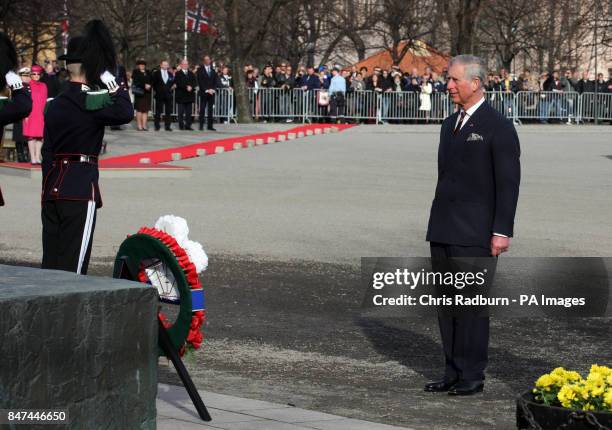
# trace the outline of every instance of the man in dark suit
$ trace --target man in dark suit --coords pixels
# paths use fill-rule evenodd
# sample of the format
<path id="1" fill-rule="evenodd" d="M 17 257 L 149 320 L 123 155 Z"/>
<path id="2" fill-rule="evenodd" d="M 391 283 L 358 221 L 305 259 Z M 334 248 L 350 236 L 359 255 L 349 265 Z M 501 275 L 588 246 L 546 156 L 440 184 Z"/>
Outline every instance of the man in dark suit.
<path id="1" fill-rule="evenodd" d="M 195 101 L 195 88 L 197 85 L 195 74 L 189 70 L 189 63 L 187 59 L 181 59 L 180 66 L 175 75 L 176 95 L 176 100 L 178 111 L 177 120 L 178 118 L 179 129 L 183 130 L 194 130 L 191 128 L 192 120 L 192 108 Z"/>
<path id="2" fill-rule="evenodd" d="M 211 58 L 207 55 L 203 57 L 203 62 L 199 67 L 197 71 L 197 81 L 199 89 L 200 104 L 199 121 L 199 130 L 203 130 L 204 120 L 205 116 L 207 119 L 207 130 L 216 131 L 213 127 L 213 111 L 215 99 L 215 94 L 216 90 L 219 86 L 219 80 L 217 74 L 212 65 Z"/>
<path id="3" fill-rule="evenodd" d="M 427 238 L 430 243 L 432 262 L 453 257 L 496 257 L 508 249 L 513 227 L 520 183 L 519 140 L 513 124 L 484 100 L 484 87 L 486 64 L 480 58 L 468 55 L 460 55 L 451 60 L 448 72 L 448 90 L 452 100 L 462 108 L 442 123 L 438 156 L 438 181 L 430 215 Z M 439 314 L 439 323 L 445 358 L 445 370 L 443 379 L 426 384 L 425 390 L 435 392 L 447 391 L 453 395 L 469 395 L 483 390 L 484 374 L 488 358 L 489 318 L 466 315 L 456 317 Z"/>
<path id="4" fill-rule="evenodd" d="M 155 104 L 154 124 L 156 132 L 160 130 L 160 120 L 162 111 L 164 111 L 165 131 L 172 131 L 171 126 L 171 119 L 173 96 L 173 91 L 176 86 L 174 80 L 174 75 L 169 71 L 169 62 L 163 59 L 160 63 L 160 68 L 152 73 L 152 83 L 156 105 Z"/>

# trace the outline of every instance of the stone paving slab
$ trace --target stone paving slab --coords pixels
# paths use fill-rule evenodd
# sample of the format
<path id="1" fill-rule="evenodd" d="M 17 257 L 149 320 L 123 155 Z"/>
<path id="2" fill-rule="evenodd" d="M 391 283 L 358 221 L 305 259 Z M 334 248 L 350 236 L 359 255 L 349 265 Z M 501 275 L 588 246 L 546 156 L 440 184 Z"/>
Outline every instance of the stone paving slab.
<path id="1" fill-rule="evenodd" d="M 265 401 L 248 399 L 200 390 L 199 391 L 214 421 L 208 423 L 201 420 L 197 414 L 184 387 L 165 384 L 158 384 L 157 409 L 157 429 L 181 429 L 189 430 L 194 429 L 253 430 L 303 430 L 307 429 L 332 430 L 400 430 L 405 428 L 352 419 L 305 409 Z"/>

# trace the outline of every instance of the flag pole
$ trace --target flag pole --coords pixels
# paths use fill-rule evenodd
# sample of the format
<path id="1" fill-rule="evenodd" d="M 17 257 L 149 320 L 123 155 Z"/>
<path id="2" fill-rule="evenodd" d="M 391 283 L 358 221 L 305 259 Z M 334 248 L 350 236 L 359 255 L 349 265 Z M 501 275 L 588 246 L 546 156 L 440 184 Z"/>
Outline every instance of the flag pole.
<path id="1" fill-rule="evenodd" d="M 185 0 L 185 11 L 184 30 L 184 58 L 187 59 L 187 43 L 188 39 L 187 26 L 187 0 Z"/>

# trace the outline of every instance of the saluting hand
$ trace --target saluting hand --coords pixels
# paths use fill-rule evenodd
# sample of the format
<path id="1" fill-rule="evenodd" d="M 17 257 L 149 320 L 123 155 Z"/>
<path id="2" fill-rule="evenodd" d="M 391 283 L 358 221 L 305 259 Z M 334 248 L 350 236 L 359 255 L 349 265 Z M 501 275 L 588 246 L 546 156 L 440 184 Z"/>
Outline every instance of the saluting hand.
<path id="1" fill-rule="evenodd" d="M 8 86 L 13 90 L 17 90 L 23 88 L 23 84 L 21 79 L 19 75 L 18 75 L 12 71 L 9 71 L 5 76 L 5 80 Z"/>
<path id="2" fill-rule="evenodd" d="M 491 255 L 496 257 L 507 251 L 509 247 L 510 238 L 501 236 L 493 235 L 491 239 Z"/>

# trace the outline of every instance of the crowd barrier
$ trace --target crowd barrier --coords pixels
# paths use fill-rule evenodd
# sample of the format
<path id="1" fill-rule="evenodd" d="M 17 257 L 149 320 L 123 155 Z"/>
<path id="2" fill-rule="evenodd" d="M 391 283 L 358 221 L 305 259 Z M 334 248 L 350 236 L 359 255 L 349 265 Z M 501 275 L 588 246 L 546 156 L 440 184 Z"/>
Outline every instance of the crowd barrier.
<path id="1" fill-rule="evenodd" d="M 314 90 L 271 88 L 250 88 L 249 93 L 249 113 L 256 120 L 270 121 L 307 122 L 330 119 L 333 113 L 331 107 L 334 103 L 338 108 L 337 116 L 347 120 L 366 121 L 377 123 L 410 121 L 423 122 L 440 122 L 457 110 L 447 93 L 436 92 L 422 98 L 419 92 L 400 92 L 350 91 L 341 99 L 334 99 L 323 94 L 326 90 Z M 540 92 L 531 92 L 521 91 L 516 93 L 498 92 L 486 92 L 485 97 L 492 106 L 516 124 L 524 120 L 546 122 L 553 120 L 576 123 L 597 119 L 601 121 L 612 121 L 612 93 Z M 235 94 L 231 88 L 217 89 L 213 116 L 220 121 L 236 121 L 236 111 Z M 200 98 L 196 92 L 196 100 L 193 106 L 193 116 L 199 115 Z M 176 117 L 177 109 L 176 104 L 173 99 L 172 115 Z M 155 110 L 155 99 L 153 98 L 152 114 Z"/>
<path id="2" fill-rule="evenodd" d="M 612 93 L 583 93 L 581 99 L 581 119 L 586 120 L 594 120 L 596 111 L 597 113 L 597 118 L 604 121 L 612 121 Z"/>

